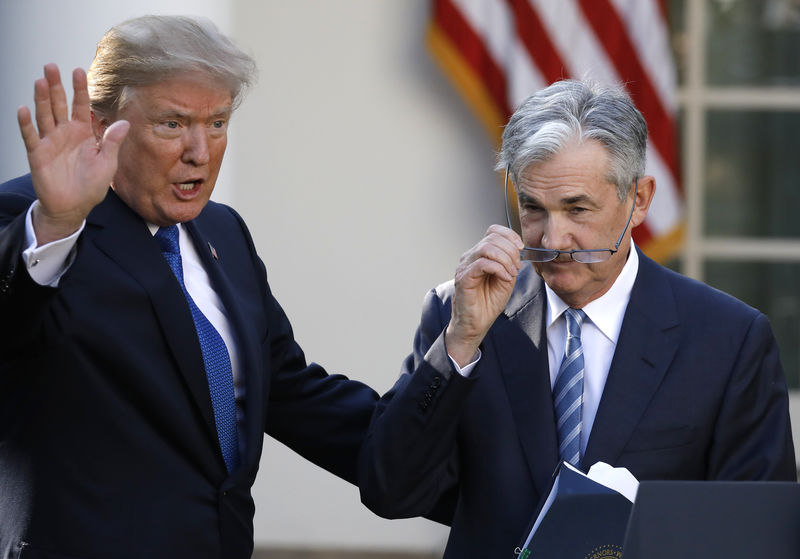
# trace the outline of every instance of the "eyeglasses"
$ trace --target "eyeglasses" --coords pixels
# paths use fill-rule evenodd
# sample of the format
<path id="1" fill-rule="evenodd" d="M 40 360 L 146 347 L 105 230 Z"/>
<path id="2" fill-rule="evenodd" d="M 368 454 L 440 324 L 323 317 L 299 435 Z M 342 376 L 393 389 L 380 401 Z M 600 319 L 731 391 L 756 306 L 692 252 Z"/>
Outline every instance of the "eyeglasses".
<path id="1" fill-rule="evenodd" d="M 562 254 L 569 255 L 571 259 L 577 262 L 588 264 L 604 262 L 610 259 L 613 254 L 617 253 L 620 245 L 630 223 L 635 208 L 636 198 L 638 191 L 638 179 L 636 179 L 635 186 L 634 201 L 628 218 L 625 227 L 617 240 L 613 249 L 587 249 L 565 250 L 525 247 L 520 252 L 520 258 L 524 261 L 539 262 L 541 263 L 554 261 Z M 505 172 L 504 191 L 506 215 L 509 229 L 512 229 L 508 200 L 508 182 L 509 168 L 507 167 Z"/>

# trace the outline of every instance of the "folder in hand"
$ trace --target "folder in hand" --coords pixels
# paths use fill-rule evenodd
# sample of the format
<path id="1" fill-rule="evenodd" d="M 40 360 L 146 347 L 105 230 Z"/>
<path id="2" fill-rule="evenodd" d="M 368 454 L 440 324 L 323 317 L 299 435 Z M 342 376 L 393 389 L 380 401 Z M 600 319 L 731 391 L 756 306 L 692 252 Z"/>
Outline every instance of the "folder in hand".
<path id="1" fill-rule="evenodd" d="M 625 469 L 618 469 L 602 464 L 604 473 L 618 474 L 620 470 L 630 478 L 629 489 L 621 489 L 628 497 L 608 485 L 602 476 L 594 476 L 585 474 L 569 464 L 561 461 L 554 474 L 550 491 L 543 499 L 521 546 L 516 548 L 515 553 L 518 559 L 556 558 L 561 559 L 583 559 L 621 557 L 624 537 L 635 494 L 636 480 Z M 601 481 L 592 478 L 599 477 Z"/>

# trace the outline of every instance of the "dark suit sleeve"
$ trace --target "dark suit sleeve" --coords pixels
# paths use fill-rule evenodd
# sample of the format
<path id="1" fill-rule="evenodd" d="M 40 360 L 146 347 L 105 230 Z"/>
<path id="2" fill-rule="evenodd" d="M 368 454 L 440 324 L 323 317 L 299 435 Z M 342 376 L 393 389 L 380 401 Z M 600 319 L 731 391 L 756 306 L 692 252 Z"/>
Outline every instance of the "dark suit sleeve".
<path id="1" fill-rule="evenodd" d="M 789 419 L 787 388 L 779 357 L 777 344 L 767 319 L 763 314 L 757 313 L 744 339 L 729 382 L 715 429 L 715 439 L 710 451 L 708 479 L 721 480 L 796 480 L 795 458 Z"/>
<path id="2" fill-rule="evenodd" d="M 251 260 L 256 271 L 266 325 L 260 342 L 267 378 L 264 383 L 265 395 L 268 401 L 264 429 L 266 433 L 317 465 L 353 484 L 357 482 L 358 454 L 379 396 L 369 386 L 339 374 L 328 374 L 319 364 L 306 362 L 305 355 L 294 337 L 290 321 L 269 288 L 265 266 L 256 253 L 251 236 L 241 217 L 230 209 L 236 218 L 249 246 Z"/>
<path id="3" fill-rule="evenodd" d="M 0 337 L 3 341 L 4 360 L 27 350 L 27 343 L 35 334 L 40 326 L 43 314 L 56 290 L 36 284 L 29 275 L 22 258 L 25 240 L 25 217 L 28 209 L 35 199 L 29 177 L 25 176 L 0 185 L 0 317 Z"/>
<path id="4" fill-rule="evenodd" d="M 434 290 L 426 296 L 421 322 L 415 336 L 413 353 L 405 360 L 400 378 L 395 385 L 379 402 L 361 456 L 359 481 L 363 503 L 379 515 L 390 518 L 425 516 L 448 524 L 453 513 L 458 475 L 458 422 L 468 395 L 476 380 L 478 372 L 477 367 L 468 380 L 455 371 L 446 352 L 443 332 L 449 319 L 449 311 Z"/>
<path id="5" fill-rule="evenodd" d="M 277 301 L 270 294 L 268 304 L 272 307 L 266 312 L 272 317 L 264 350 L 269 353 L 271 365 L 270 394 L 266 432 L 319 466 L 352 483 L 356 483 L 358 454 L 369 424 L 378 396 L 371 388 L 362 383 L 337 374 L 330 375 L 316 363 L 307 364 L 303 352 L 294 339 L 289 321 Z"/>

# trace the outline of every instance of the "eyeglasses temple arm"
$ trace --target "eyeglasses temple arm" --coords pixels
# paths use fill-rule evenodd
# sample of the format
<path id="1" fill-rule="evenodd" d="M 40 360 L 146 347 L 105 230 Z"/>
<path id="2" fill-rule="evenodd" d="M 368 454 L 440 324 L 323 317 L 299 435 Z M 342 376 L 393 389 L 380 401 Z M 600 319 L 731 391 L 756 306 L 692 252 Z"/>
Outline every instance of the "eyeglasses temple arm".
<path id="1" fill-rule="evenodd" d="M 507 224 L 509 229 L 512 229 L 509 207 L 508 198 L 508 179 L 509 169 L 508 165 L 505 172 L 504 185 L 505 212 L 507 219 Z"/>
<path id="2" fill-rule="evenodd" d="M 637 177 L 635 184 L 634 202 L 631 209 L 628 219 L 624 228 L 615 245 L 615 252 L 617 251 L 626 232 L 631 221 L 635 209 L 637 194 L 638 196 L 638 179 Z"/>

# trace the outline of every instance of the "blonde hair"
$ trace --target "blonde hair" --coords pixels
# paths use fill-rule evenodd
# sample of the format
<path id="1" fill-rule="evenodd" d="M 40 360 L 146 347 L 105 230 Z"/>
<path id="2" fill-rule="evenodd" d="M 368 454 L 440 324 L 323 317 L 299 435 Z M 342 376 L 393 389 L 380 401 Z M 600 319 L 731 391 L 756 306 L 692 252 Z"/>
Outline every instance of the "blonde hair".
<path id="1" fill-rule="evenodd" d="M 129 97 L 129 88 L 157 83 L 182 73 L 202 72 L 226 85 L 230 90 L 234 108 L 241 101 L 244 92 L 256 79 L 256 66 L 252 58 L 237 47 L 208 20 L 179 16 L 159 16 L 149 15 L 128 20 L 110 29 L 98 43 L 95 57 L 88 71 L 89 93 L 93 110 L 113 118 Z"/>

